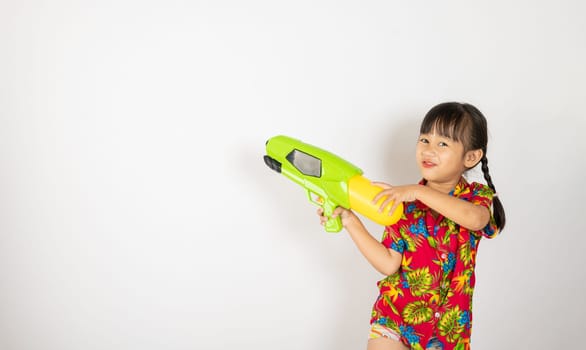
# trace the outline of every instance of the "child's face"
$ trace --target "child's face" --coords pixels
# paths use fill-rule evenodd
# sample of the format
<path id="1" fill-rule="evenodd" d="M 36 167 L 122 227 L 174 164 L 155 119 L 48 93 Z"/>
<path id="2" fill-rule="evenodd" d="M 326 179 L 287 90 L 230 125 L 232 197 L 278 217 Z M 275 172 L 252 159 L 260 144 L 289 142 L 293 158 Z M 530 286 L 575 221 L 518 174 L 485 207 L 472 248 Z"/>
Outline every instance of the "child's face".
<path id="1" fill-rule="evenodd" d="M 466 169 L 464 153 L 464 147 L 462 143 L 435 133 L 420 134 L 416 149 L 416 159 L 423 178 L 432 183 L 451 183 L 459 181 L 460 177 Z"/>

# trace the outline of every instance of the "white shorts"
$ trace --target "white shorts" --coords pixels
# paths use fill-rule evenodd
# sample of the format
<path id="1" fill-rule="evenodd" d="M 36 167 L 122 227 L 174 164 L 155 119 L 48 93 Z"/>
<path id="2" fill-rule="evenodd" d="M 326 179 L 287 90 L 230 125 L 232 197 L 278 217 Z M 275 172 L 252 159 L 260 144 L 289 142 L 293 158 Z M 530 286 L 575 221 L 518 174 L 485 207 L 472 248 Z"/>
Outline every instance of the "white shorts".
<path id="1" fill-rule="evenodd" d="M 377 323 L 373 323 L 370 330 L 369 339 L 374 339 L 383 337 L 391 339 L 396 341 L 400 341 L 400 337 L 396 332 L 389 328 L 384 326 Z"/>
<path id="2" fill-rule="evenodd" d="M 372 323 L 370 330 L 369 339 L 374 339 L 384 337 L 396 341 L 400 341 L 400 337 L 398 333 L 391 329 L 385 326 L 383 326 L 377 323 Z M 443 350 L 443 345 L 438 339 L 434 337 L 428 342 L 426 350 Z"/>

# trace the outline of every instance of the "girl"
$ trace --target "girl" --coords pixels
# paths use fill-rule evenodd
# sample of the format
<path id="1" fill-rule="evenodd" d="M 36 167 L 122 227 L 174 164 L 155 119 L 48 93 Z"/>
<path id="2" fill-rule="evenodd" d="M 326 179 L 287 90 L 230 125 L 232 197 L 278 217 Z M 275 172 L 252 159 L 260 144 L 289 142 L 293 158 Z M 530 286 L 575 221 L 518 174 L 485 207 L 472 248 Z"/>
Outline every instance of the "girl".
<path id="1" fill-rule="evenodd" d="M 373 306 L 368 350 L 435 350 L 470 349 L 472 313 L 471 303 L 475 279 L 474 273 L 476 254 L 481 237 L 493 238 L 505 225 L 505 215 L 489 173 L 487 157 L 487 121 L 478 109 L 469 104 L 450 102 L 437 105 L 428 112 L 421 125 L 416 151 L 416 160 L 423 179 L 416 185 L 393 186 L 378 182 L 373 183 L 384 189 L 373 199 L 374 204 L 384 197 L 381 209 L 391 202 L 405 204 L 402 218 L 395 224 L 386 227 L 381 242 L 374 238 L 352 211 L 339 207 L 333 212 L 333 216 L 340 216 L 345 228 L 358 248 L 373 267 L 387 277 L 378 282 L 380 293 Z M 487 186 L 476 182 L 468 183 L 462 174 L 481 163 Z M 325 222 L 322 209 L 318 209 L 321 223 Z"/>

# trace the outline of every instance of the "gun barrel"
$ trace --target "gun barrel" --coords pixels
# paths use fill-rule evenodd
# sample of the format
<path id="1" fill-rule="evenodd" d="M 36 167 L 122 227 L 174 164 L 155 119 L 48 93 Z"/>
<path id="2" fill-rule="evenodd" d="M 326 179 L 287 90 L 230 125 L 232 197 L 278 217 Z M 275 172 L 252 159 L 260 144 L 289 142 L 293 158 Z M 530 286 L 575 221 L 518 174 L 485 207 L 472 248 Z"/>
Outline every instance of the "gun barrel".
<path id="1" fill-rule="evenodd" d="M 392 203 L 379 213 L 384 198 L 377 203 L 372 203 L 373 198 L 383 189 L 374 185 L 367 179 L 363 177 L 361 169 L 336 155 L 317 147 L 287 136 L 280 135 L 269 139 L 265 144 L 267 153 L 264 157 L 265 164 L 271 169 L 287 177 L 305 188 L 309 195 L 316 195 L 322 198 L 327 205 L 325 212 L 332 211 L 337 206 L 355 210 L 359 213 L 382 225 L 389 225 L 398 221 L 402 215 L 403 209 L 401 202 L 393 213 L 389 213 Z M 336 233 L 340 228 L 336 226 Z"/>
<path id="2" fill-rule="evenodd" d="M 273 158 L 267 155 L 265 155 L 264 158 L 265 164 L 271 169 L 278 173 L 281 173 L 281 169 L 282 165 L 281 162 L 280 162 Z"/>

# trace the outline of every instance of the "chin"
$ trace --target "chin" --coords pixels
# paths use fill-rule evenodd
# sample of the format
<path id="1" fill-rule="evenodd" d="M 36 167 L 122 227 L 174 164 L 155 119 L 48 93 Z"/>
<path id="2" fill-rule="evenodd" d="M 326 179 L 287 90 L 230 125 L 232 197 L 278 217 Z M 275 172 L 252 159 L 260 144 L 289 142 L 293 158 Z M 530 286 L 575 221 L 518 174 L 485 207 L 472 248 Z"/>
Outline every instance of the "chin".
<path id="1" fill-rule="evenodd" d="M 420 169 L 420 173 L 422 177 L 423 178 L 428 181 L 432 181 L 437 180 L 437 176 L 431 172 L 427 169 Z"/>

